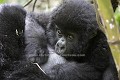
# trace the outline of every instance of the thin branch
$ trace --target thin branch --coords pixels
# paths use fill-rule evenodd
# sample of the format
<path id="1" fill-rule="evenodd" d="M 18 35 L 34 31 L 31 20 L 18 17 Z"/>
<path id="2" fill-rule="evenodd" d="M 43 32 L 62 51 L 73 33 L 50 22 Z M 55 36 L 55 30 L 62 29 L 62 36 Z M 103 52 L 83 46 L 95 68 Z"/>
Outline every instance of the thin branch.
<path id="1" fill-rule="evenodd" d="M 32 12 L 34 12 L 35 7 L 37 0 L 35 0 L 33 6 Z"/>
<path id="2" fill-rule="evenodd" d="M 102 24 L 100 15 L 98 11 L 98 7 L 96 1 L 97 0 L 93 0 L 94 6 L 95 6 L 96 18 L 98 24 L 100 28 L 104 33 L 105 31 L 103 27 L 103 24 Z"/>
<path id="3" fill-rule="evenodd" d="M 24 7 L 28 6 L 33 0 L 31 0 L 25 4 Z"/>

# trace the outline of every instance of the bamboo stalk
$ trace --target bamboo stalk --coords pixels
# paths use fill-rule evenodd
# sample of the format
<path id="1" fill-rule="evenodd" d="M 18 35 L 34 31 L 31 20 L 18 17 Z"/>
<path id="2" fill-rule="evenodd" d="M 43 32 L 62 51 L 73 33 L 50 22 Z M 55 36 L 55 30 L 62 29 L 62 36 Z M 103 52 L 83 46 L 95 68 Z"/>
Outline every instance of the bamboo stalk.
<path id="1" fill-rule="evenodd" d="M 99 13 L 102 20 L 102 21 L 104 28 L 105 33 L 108 39 L 109 44 L 114 58 L 120 69 L 120 36 L 119 29 L 117 28 L 119 28 L 117 24 L 115 22 L 113 9 L 111 4 L 110 0 L 95 0 L 95 1 L 97 4 L 98 8 L 97 9 Z"/>

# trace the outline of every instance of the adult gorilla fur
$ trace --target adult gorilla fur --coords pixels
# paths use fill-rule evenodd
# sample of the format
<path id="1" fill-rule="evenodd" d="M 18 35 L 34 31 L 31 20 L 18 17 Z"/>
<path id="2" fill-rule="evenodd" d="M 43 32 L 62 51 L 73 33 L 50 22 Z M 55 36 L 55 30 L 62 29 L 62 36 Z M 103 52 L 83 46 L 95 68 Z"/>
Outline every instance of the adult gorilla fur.
<path id="1" fill-rule="evenodd" d="M 27 14 L 26 18 L 25 33 L 25 40 L 26 46 L 25 51 L 27 60 L 31 60 L 29 61 L 36 63 L 34 62 L 41 64 L 45 64 L 43 63 L 47 62 L 48 58 L 48 52 L 49 54 L 47 47 L 47 42 L 46 31 L 46 27 L 49 21 L 50 13 L 46 13 L 42 12 L 44 13 L 34 14 L 36 13 L 31 13 Z"/>
<path id="2" fill-rule="evenodd" d="M 19 69 L 14 70 L 11 75 L 6 79 L 11 80 L 20 80 L 18 79 L 27 80 L 50 80 L 50 78 L 41 70 L 40 70 L 36 64 L 32 64 L 35 63 L 39 63 L 37 64 L 42 65 L 47 62 L 48 58 L 48 52 L 49 54 L 47 47 L 47 42 L 46 31 L 46 27 L 49 21 L 49 17 L 50 13 L 41 13 L 37 14 L 31 12 L 26 15 L 25 24 L 25 34 L 24 32 L 25 38 L 25 46 L 26 44 L 25 51 L 25 60 L 20 64 L 19 65 Z"/>
<path id="3" fill-rule="evenodd" d="M 24 45 L 24 39 L 23 34 L 24 30 L 25 22 L 26 11 L 22 9 L 22 7 L 17 5 L 3 4 L 1 5 L 0 6 L 0 79 L 3 80 L 4 80 L 6 76 L 7 78 L 10 73 L 11 75 L 11 73 L 15 68 L 16 70 L 19 63 L 20 63 L 23 57 Z"/>
<path id="4" fill-rule="evenodd" d="M 31 54 L 33 50 L 34 54 L 35 54 L 34 50 L 38 50 L 37 55 L 40 50 L 47 52 L 48 51 L 45 46 L 47 45 L 45 37 L 42 37 L 42 35 L 45 36 L 44 30 L 46 27 L 48 21 L 47 17 L 48 16 L 43 13 L 39 14 L 30 13 L 26 14 L 26 12 L 21 6 L 9 4 L 4 4 L 0 5 L 0 79 L 3 80 L 17 80 L 21 79 L 28 80 L 40 80 L 38 79 L 46 80 L 50 79 L 34 64 L 28 62 L 26 58 L 29 58 L 28 54 Z M 46 42 L 43 45 L 41 42 L 41 44 L 34 40 L 39 40 L 39 39 L 41 38 L 43 42 Z M 36 34 L 36 31 L 37 29 L 41 31 L 41 30 L 43 30 L 43 34 L 42 31 L 39 35 L 39 33 Z M 42 58 L 44 61 L 40 63 L 40 64 L 46 61 L 46 58 Z M 25 17 L 26 19 L 26 29 L 25 26 Z M 34 33 L 30 34 L 31 30 Z M 37 44 L 31 44 L 35 42 Z M 24 40 L 24 35 L 26 36 Z M 25 56 L 25 52 L 27 53 Z M 43 19 L 44 16 L 44 21 Z M 25 34 L 24 32 L 25 29 Z M 35 32 L 34 30 L 35 28 Z M 39 37 L 40 35 L 40 38 Z M 37 46 L 39 47 L 36 47 Z"/>

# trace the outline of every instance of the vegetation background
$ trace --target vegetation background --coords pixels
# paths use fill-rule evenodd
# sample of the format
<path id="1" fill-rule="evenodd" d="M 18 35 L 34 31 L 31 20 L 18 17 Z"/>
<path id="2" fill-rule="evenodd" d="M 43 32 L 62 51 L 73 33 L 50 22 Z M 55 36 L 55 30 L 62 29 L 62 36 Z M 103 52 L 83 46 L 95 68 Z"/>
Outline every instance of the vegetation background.
<path id="1" fill-rule="evenodd" d="M 89 2 L 95 6 L 96 14 L 96 18 L 100 27 L 104 32 L 106 35 L 108 39 L 108 40 L 113 56 L 116 63 L 117 68 L 119 73 L 119 78 L 120 76 L 120 0 L 85 0 Z M 24 8 L 29 12 L 30 12 L 34 10 L 34 12 L 38 13 L 42 11 L 50 11 L 54 9 L 62 0 L 0 0 L 0 4 L 9 3 L 15 4 L 19 4 L 23 6 L 25 6 L 25 4 L 29 3 L 31 4 L 29 4 Z M 35 2 L 35 7 L 34 5 Z"/>

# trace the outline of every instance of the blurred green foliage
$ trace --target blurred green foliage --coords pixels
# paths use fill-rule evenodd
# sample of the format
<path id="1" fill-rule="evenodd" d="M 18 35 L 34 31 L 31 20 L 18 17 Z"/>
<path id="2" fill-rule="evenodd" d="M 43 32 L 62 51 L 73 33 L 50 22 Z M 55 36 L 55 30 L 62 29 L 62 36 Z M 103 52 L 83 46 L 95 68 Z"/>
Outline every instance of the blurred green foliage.
<path id="1" fill-rule="evenodd" d="M 116 23 L 118 24 L 120 30 L 120 6 L 118 6 L 115 11 L 114 15 Z"/>
<path id="2" fill-rule="evenodd" d="M 35 11 L 33 12 L 47 11 L 51 10 L 61 2 L 63 0 L 37 0 L 36 4 L 35 5 Z M 31 3 L 24 8 L 28 11 L 32 11 L 35 0 L 31 0 L 33 1 L 29 0 L 0 0 L 0 4 L 5 3 L 13 3 L 18 4 L 22 6 L 23 6 L 30 1 L 31 1 Z"/>
<path id="3" fill-rule="evenodd" d="M 0 4 L 3 3 L 4 3 L 8 0 L 0 0 Z"/>

